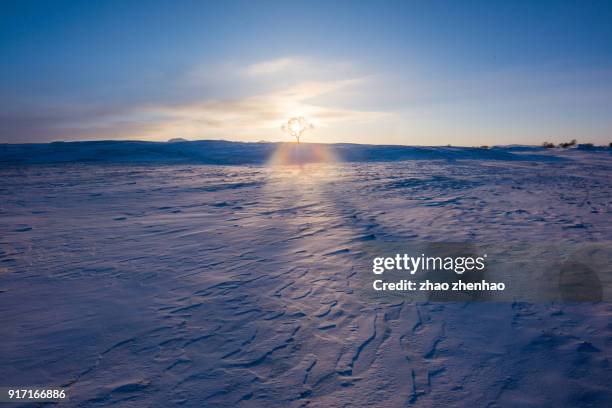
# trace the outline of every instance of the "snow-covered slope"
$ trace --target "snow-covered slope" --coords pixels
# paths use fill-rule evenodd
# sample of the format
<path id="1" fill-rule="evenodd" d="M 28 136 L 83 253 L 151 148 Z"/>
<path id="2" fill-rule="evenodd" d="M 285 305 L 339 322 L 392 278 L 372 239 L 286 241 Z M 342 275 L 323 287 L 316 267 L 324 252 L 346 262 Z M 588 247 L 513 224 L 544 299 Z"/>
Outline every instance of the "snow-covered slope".
<path id="1" fill-rule="evenodd" d="M 559 150 L 534 147 L 495 147 L 490 149 L 461 147 L 420 147 L 348 144 L 270 143 L 248 143 L 205 140 L 201 141 L 161 143 L 157 142 L 129 141 L 59 142 L 44 144 L 0 144 L 0 163 L 55 163 L 72 162 L 117 163 L 228 164 L 261 164 L 269 162 L 279 150 L 289 152 L 303 162 L 322 161 L 321 152 L 326 152 L 337 160 L 352 162 L 406 160 L 454 160 L 469 159 L 519 161 L 534 160 L 545 161 L 560 160 Z"/>
<path id="2" fill-rule="evenodd" d="M 340 407 L 344 406 L 415 407 L 612 406 L 611 303 L 515 302 L 416 302 L 399 297 L 369 296 L 363 290 L 372 273 L 359 267 L 366 247 L 376 242 L 456 242 L 568 250 L 557 267 L 562 272 L 568 256 L 609 254 L 612 237 L 612 164 L 608 153 L 575 150 L 411 148 L 333 145 L 333 154 L 311 156 L 363 161 L 287 166 L 266 166 L 277 146 L 271 144 L 104 142 L 29 146 L 2 146 L 0 173 L 0 375 L 4 383 L 66 387 L 71 398 L 60 406 L 182 407 Z M 174 161 L 225 163 L 232 160 L 250 165 L 233 166 L 200 164 L 168 165 Z M 385 161 L 381 159 L 424 158 L 444 160 Z M 520 270 L 530 259 L 518 259 L 515 267 Z"/>

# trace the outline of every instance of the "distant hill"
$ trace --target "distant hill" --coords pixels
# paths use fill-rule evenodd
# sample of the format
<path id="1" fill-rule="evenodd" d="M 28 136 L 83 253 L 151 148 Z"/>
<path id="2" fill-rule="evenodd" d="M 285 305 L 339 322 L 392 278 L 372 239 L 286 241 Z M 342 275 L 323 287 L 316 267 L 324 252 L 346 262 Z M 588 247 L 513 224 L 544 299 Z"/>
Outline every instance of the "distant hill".
<path id="1" fill-rule="evenodd" d="M 326 161 L 332 156 L 340 161 L 358 161 L 437 160 L 474 160 L 540 161 L 563 160 L 563 155 L 540 147 L 515 146 L 487 148 L 453 147 L 419 147 L 388 145 L 336 144 L 286 143 L 273 143 L 265 142 L 251 143 L 207 140 L 191 141 L 172 139 L 172 143 L 137 141 L 103 141 L 69 142 L 38 144 L 0 144 L 0 164 L 35 163 L 113 163 L 220 164 L 227 165 L 250 164 L 265 164 L 281 151 L 294 162 Z"/>

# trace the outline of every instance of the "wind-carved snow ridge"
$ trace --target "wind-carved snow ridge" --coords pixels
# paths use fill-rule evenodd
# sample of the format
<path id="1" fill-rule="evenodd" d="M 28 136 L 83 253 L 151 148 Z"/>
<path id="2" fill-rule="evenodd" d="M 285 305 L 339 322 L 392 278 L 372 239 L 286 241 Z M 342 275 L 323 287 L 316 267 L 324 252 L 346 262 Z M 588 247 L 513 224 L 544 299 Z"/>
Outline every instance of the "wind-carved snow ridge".
<path id="1" fill-rule="evenodd" d="M 609 245 L 612 238 L 610 158 L 605 152 L 543 153 L 537 149 L 528 160 L 433 160 L 306 164 L 301 166 L 135 165 L 100 164 L 8 165 L 0 167 L 0 326 L 4 328 L 0 349 L 0 377 L 18 385 L 41 384 L 67 387 L 70 399 L 65 406 L 308 407 L 373 406 L 381 407 L 512 406 L 611 406 L 610 364 L 610 303 L 412 302 L 387 297 L 365 298 L 360 287 L 369 271 L 355 268 L 365 245 L 373 241 L 505 243 L 553 243 L 578 245 L 588 254 L 588 244 Z M 565 277 L 569 264 L 558 265 Z"/>

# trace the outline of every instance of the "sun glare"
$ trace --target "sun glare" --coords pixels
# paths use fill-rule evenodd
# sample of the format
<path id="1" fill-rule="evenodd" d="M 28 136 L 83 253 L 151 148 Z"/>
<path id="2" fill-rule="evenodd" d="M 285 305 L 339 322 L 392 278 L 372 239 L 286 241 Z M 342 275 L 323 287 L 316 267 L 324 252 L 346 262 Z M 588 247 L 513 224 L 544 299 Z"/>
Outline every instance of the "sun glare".
<path id="1" fill-rule="evenodd" d="M 301 124 L 297 121 L 296 121 L 292 123 L 291 122 L 290 128 L 292 133 L 300 133 L 302 132 L 302 128 Z"/>

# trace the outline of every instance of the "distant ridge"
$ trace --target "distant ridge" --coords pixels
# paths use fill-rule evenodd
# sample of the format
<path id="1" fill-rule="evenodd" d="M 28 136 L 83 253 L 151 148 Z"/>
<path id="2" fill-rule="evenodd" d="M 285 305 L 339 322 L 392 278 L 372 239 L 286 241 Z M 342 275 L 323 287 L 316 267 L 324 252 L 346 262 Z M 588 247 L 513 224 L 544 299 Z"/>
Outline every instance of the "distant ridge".
<path id="1" fill-rule="evenodd" d="M 341 143 L 340 144 L 282 143 L 259 142 L 255 143 L 210 140 L 188 141 L 174 139 L 170 142 L 124 141 L 57 142 L 42 144 L 0 144 L 0 164 L 98 163 L 144 164 L 149 163 L 172 164 L 216 164 L 223 165 L 262 164 L 267 163 L 280 148 L 291 150 L 292 154 L 304 158 L 303 162 L 316 161 L 318 156 L 311 153 L 316 150 L 324 150 L 340 161 L 353 162 L 412 160 L 494 160 L 517 161 L 544 161 L 565 160 L 559 155 L 541 147 L 515 146 L 484 148 L 458 147 L 417 147 L 393 145 L 368 145 Z"/>

